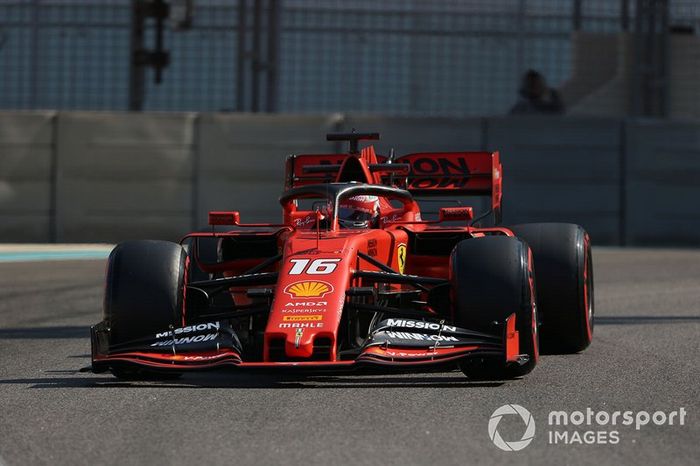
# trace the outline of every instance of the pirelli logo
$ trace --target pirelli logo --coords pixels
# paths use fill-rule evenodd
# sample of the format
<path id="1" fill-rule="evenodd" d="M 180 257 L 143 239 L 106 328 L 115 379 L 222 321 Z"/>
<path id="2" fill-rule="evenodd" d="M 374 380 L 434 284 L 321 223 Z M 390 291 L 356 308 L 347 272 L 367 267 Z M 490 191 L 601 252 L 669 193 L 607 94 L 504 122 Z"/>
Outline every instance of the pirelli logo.
<path id="1" fill-rule="evenodd" d="M 286 315 L 282 317 L 284 322 L 299 322 L 320 321 L 323 319 L 323 315 Z"/>

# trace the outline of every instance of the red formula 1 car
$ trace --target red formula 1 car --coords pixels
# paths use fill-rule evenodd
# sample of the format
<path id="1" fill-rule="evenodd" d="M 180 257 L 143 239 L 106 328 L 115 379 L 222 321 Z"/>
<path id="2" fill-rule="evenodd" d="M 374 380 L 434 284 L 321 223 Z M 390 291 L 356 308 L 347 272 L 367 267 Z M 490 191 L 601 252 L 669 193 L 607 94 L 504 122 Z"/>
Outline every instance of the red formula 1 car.
<path id="1" fill-rule="evenodd" d="M 376 155 L 372 146 L 358 151 L 358 140 L 379 138 L 377 134 L 328 134 L 328 140 L 350 141 L 348 154 L 290 156 L 287 161 L 285 190 L 280 198 L 284 216 L 281 224 L 244 224 L 238 212 L 209 212 L 210 231 L 190 233 L 179 244 L 161 241 L 130 241 L 119 244 L 110 254 L 107 271 L 103 321 L 92 327 L 92 370 L 127 378 L 171 376 L 185 371 L 220 367 L 331 370 L 369 368 L 416 370 L 459 367 L 470 378 L 509 378 L 529 373 L 537 363 L 541 347 L 544 352 L 578 352 L 590 345 L 593 328 L 593 275 L 589 236 L 579 225 L 548 223 L 500 226 L 502 169 L 497 152 L 416 153 L 395 158 Z M 472 196 L 483 204 L 481 214 L 475 217 L 473 208 L 445 198 Z M 438 195 L 446 205 L 431 213 L 421 211 L 416 195 L 424 206 L 434 205 Z"/>

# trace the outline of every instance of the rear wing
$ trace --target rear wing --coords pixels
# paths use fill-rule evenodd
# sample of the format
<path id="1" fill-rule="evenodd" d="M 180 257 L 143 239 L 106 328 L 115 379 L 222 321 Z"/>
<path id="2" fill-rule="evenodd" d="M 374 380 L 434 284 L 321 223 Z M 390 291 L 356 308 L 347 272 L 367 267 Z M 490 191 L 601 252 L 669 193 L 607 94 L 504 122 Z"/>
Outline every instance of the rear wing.
<path id="1" fill-rule="evenodd" d="M 430 195 L 460 194 L 471 195 L 485 195 L 496 193 L 500 196 L 501 188 L 501 166 L 498 152 L 433 152 L 409 154 L 399 157 L 393 162 L 408 164 L 410 169 L 406 182 L 406 188 L 414 194 L 423 196 Z"/>
<path id="2" fill-rule="evenodd" d="M 395 185 L 405 189 L 417 196 L 491 196 L 491 210 L 499 223 L 501 215 L 502 183 L 502 168 L 498 152 L 431 152 L 407 154 L 390 161 L 388 157 L 375 155 L 372 147 L 364 148 L 361 154 L 307 154 L 290 156 L 287 160 L 285 189 L 312 184 L 351 180 L 376 184 Z M 347 164 L 349 158 L 356 158 L 360 163 Z M 350 170 L 358 175 L 348 177 Z M 401 167 L 401 171 L 389 169 Z"/>
<path id="3" fill-rule="evenodd" d="M 473 195 L 487 195 L 491 197 L 491 207 L 496 223 L 500 223 L 501 213 L 502 187 L 502 168 L 499 152 L 481 152 L 441 152 L 415 153 L 402 156 L 395 159 L 395 163 L 409 164 L 410 169 L 405 188 L 414 195 L 423 196 L 441 196 L 459 194 L 468 196 Z"/>

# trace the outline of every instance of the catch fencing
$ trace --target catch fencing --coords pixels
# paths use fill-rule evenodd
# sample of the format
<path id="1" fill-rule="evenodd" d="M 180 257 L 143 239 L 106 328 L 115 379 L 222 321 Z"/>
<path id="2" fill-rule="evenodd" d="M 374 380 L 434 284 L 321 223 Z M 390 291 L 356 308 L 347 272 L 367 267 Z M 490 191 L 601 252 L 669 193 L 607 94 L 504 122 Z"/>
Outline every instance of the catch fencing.
<path id="1" fill-rule="evenodd" d="M 402 116 L 487 116 L 507 113 L 516 100 L 522 74 L 529 68 L 541 72 L 551 86 L 560 89 L 570 112 L 605 115 L 648 115 L 693 116 L 698 111 L 683 106 L 689 95 L 697 95 L 698 41 L 700 6 L 696 0 L 444 0 L 429 1 L 419 0 L 197 0 L 192 3 L 191 27 L 174 27 L 166 20 L 162 35 L 163 50 L 170 54 L 165 68 L 140 67 L 148 51 L 153 53 L 157 35 L 156 20 L 144 16 L 141 29 L 134 14 L 157 0 L 6 0 L 0 3 L 0 109 L 192 111 L 204 112 L 265 111 L 288 113 L 352 112 Z M 183 1 L 170 1 L 171 11 Z M 647 25 L 658 25 L 650 33 Z"/>

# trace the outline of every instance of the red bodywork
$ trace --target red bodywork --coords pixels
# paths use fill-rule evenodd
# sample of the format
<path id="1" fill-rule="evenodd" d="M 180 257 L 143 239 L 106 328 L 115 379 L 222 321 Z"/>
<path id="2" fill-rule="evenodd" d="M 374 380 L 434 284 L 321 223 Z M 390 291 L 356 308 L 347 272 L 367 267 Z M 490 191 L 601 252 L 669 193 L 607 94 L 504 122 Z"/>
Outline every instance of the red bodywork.
<path id="1" fill-rule="evenodd" d="M 367 146 L 360 153 L 292 156 L 287 161 L 285 191 L 281 198 L 283 218 L 282 224 L 242 224 L 238 212 L 210 212 L 210 225 L 230 225 L 230 231 L 190 233 L 182 239 L 183 244 L 216 237 L 220 250 L 229 238 L 270 243 L 277 248 L 278 260 L 266 262 L 270 257 L 256 257 L 255 253 L 208 263 L 195 255 L 192 266 L 219 277 L 195 286 L 212 286 L 217 279 L 230 294 L 238 312 L 248 309 L 265 300 L 269 307 L 262 318 L 264 322 L 263 342 L 259 352 L 253 357 L 245 357 L 238 348 L 219 348 L 197 351 L 167 347 L 156 350 L 110 351 L 99 332 L 93 332 L 93 364 L 106 366 L 122 362 L 157 368 L 184 369 L 203 369 L 226 365 L 241 367 L 353 367 L 360 364 L 411 366 L 453 361 L 475 354 L 502 354 L 507 361 L 514 361 L 519 355 L 514 313 L 506 320 L 500 335 L 490 336 L 475 332 L 460 339 L 461 344 L 450 344 L 458 338 L 441 336 L 442 328 L 452 331 L 450 312 L 438 309 L 431 301 L 431 286 L 450 279 L 449 254 L 430 252 L 449 240 L 495 234 L 513 236 L 508 229 L 495 227 L 479 228 L 468 225 L 473 213 L 471 208 L 442 209 L 437 220 L 423 221 L 419 204 L 410 195 L 470 195 L 489 196 L 489 212 L 496 220 L 500 217 L 502 169 L 498 152 L 415 153 L 390 160 Z M 353 298 L 352 292 L 374 293 L 375 303 L 378 295 L 393 297 L 413 292 L 416 296 L 412 317 L 440 322 L 438 333 L 426 336 L 435 340 L 429 346 L 415 347 L 368 341 L 349 356 L 341 354 L 351 313 L 350 307 L 366 305 L 366 298 Z M 314 197 L 313 187 L 331 186 L 336 193 L 377 189 L 381 200 L 380 227 L 357 230 L 339 229 L 336 215 L 324 210 L 302 210 L 300 206 L 306 197 Z M 395 282 L 398 276 L 415 276 L 419 284 Z M 194 313 L 189 307 L 183 315 L 183 329 Z M 422 335 L 404 330 L 400 333 L 384 332 L 399 337 Z M 320 357 L 316 352 L 320 341 L 327 350 Z M 275 278 L 273 283 L 253 283 L 269 277 Z M 391 280 L 382 281 L 379 272 L 385 273 Z M 230 280 L 249 280 L 241 286 Z"/>

